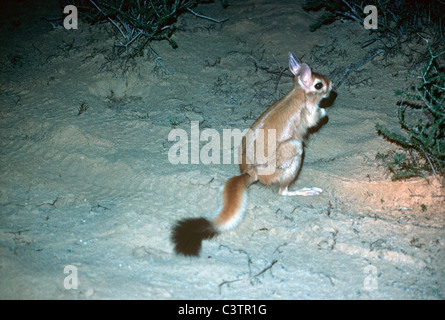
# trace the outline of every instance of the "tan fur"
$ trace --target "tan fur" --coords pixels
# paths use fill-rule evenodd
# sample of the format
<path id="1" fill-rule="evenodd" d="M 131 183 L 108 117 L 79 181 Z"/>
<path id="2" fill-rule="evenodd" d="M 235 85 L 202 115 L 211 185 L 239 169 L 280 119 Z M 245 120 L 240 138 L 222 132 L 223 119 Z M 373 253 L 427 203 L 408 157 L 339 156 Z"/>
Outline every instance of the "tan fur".
<path id="1" fill-rule="evenodd" d="M 251 127 L 243 140 L 240 150 L 241 163 L 240 168 L 241 173 L 247 173 L 256 181 L 266 185 L 278 184 L 280 194 L 286 194 L 288 186 L 294 181 L 298 173 L 301 163 L 303 152 L 303 142 L 309 128 L 315 126 L 321 118 L 325 115 L 325 111 L 319 107 L 319 101 L 328 96 L 332 88 L 332 84 L 330 80 L 319 74 L 310 72 L 311 82 L 314 85 L 321 81 L 323 86 L 320 90 L 305 87 L 299 73 L 295 75 L 293 88 L 288 94 L 268 108 Z M 267 154 L 268 147 L 267 130 L 274 130 L 276 134 L 275 148 L 271 154 Z M 260 164 L 255 156 L 258 149 L 267 156 L 265 158 L 266 164 Z M 271 174 L 261 174 L 258 170 L 270 165 L 275 168 Z M 257 134 L 259 130 L 263 130 L 265 139 L 258 139 Z M 289 59 L 296 59 L 291 53 Z M 309 68 L 306 64 L 305 71 Z"/>
<path id="2" fill-rule="evenodd" d="M 223 188 L 223 196 L 221 208 L 208 218 L 198 218 L 186 219 L 178 222 L 173 229 L 172 238 L 177 253 L 185 255 L 198 255 L 202 240 L 211 238 L 223 231 L 232 229 L 241 221 L 247 200 L 246 190 L 252 183 L 259 182 L 265 185 L 279 185 L 279 194 L 288 196 L 299 195 L 306 196 L 319 194 L 322 190 L 316 187 L 302 189 L 289 192 L 288 187 L 296 178 L 300 169 L 303 154 L 304 140 L 309 128 L 315 126 L 325 114 L 325 110 L 319 107 L 320 101 L 328 96 L 332 88 L 332 82 L 324 76 L 312 72 L 307 64 L 303 64 L 290 53 L 289 58 L 289 68 L 294 75 L 294 84 L 292 89 L 288 94 L 268 108 L 255 122 L 244 137 L 239 150 L 241 175 L 228 179 Z"/>
<path id="3" fill-rule="evenodd" d="M 240 210 L 243 206 L 244 199 L 243 199 L 245 190 L 252 182 L 251 176 L 244 174 L 239 176 L 233 177 L 226 182 L 224 186 L 223 193 L 223 206 L 218 214 L 213 221 L 218 227 L 225 229 L 230 229 L 232 224 L 237 224 L 235 223 L 230 223 L 233 218 Z"/>

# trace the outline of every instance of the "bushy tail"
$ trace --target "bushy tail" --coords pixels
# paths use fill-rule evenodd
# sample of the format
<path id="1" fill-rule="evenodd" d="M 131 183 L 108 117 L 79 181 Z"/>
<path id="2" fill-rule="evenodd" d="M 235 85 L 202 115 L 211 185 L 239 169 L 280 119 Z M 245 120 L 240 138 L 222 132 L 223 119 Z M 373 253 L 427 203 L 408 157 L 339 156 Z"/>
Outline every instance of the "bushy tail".
<path id="1" fill-rule="evenodd" d="M 248 174 L 243 174 L 238 176 L 233 177 L 226 182 L 223 189 L 223 196 L 221 209 L 217 211 L 214 215 L 209 218 L 190 218 L 178 221 L 173 228 L 171 239 L 175 246 L 175 253 L 189 256 L 198 256 L 201 248 L 202 240 L 210 239 L 216 236 L 221 232 L 236 227 L 243 217 L 245 207 L 247 203 L 247 197 L 246 188 L 252 184 L 253 180 Z"/>

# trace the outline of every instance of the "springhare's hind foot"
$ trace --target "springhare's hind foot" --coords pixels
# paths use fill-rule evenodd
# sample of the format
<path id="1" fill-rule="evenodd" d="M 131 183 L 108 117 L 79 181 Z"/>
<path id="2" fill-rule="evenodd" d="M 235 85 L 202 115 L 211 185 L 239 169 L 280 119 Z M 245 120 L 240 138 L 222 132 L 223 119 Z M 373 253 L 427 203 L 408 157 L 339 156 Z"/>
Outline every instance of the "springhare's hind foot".
<path id="1" fill-rule="evenodd" d="M 281 188 L 279 189 L 279 193 L 280 195 L 289 196 L 312 196 L 319 195 L 321 192 L 322 194 L 322 189 L 317 187 L 307 187 L 297 190 L 293 191 L 289 191 L 287 187 L 285 188 Z"/>

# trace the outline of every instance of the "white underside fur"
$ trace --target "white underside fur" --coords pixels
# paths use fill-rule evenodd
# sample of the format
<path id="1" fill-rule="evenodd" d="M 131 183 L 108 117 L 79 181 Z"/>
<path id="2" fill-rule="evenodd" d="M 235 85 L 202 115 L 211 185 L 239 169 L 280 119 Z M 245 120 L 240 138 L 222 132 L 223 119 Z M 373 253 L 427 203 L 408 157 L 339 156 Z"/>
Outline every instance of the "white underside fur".
<path id="1" fill-rule="evenodd" d="M 243 219 L 245 211 L 247 207 L 248 201 L 248 196 L 246 190 L 243 194 L 241 206 L 236 214 L 227 222 L 223 225 L 215 226 L 216 227 L 218 232 L 222 232 L 230 230 L 235 228 Z M 213 221 L 216 217 L 221 212 L 222 208 L 222 203 L 220 203 L 217 210 L 215 210 L 212 214 L 207 217 L 208 220 Z M 224 188 L 221 188 L 221 194 L 223 189 Z"/>

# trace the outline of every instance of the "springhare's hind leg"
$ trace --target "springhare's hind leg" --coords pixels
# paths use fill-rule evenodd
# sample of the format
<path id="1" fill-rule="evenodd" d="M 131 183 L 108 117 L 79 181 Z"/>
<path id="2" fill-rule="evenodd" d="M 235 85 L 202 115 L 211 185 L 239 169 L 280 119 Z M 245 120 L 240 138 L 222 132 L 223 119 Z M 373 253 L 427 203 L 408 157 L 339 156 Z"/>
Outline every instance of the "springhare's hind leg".
<path id="1" fill-rule="evenodd" d="M 295 140 L 291 140 L 284 143 L 278 148 L 278 159 L 281 160 L 279 164 L 282 169 L 282 173 L 279 190 L 279 195 L 292 196 L 310 196 L 319 195 L 322 191 L 322 189 L 317 187 L 306 187 L 298 190 L 292 191 L 288 190 L 289 185 L 295 180 L 298 174 L 301 164 L 302 160 L 303 148 L 303 144 L 299 141 Z"/>

